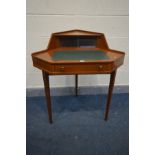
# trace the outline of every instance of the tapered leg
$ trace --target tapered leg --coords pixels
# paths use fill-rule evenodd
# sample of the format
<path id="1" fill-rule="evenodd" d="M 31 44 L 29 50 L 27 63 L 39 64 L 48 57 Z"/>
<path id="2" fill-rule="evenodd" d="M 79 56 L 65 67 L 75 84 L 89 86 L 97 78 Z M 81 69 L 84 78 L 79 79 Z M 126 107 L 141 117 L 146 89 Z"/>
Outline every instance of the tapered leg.
<path id="1" fill-rule="evenodd" d="M 50 92 L 49 81 L 49 77 L 48 73 L 47 73 L 43 71 L 42 70 L 44 85 L 45 93 L 47 105 L 48 115 L 50 124 L 51 122 L 52 124 L 52 110 L 51 101 Z"/>
<path id="2" fill-rule="evenodd" d="M 78 94 L 78 75 L 76 73 L 75 78 L 75 93 L 77 97 Z"/>
<path id="3" fill-rule="evenodd" d="M 110 105 L 111 100 L 112 96 L 113 89 L 115 80 L 116 72 L 116 70 L 111 73 L 109 87 L 107 101 L 106 105 L 105 118 L 103 119 L 107 120 L 108 118 L 108 116 Z"/>

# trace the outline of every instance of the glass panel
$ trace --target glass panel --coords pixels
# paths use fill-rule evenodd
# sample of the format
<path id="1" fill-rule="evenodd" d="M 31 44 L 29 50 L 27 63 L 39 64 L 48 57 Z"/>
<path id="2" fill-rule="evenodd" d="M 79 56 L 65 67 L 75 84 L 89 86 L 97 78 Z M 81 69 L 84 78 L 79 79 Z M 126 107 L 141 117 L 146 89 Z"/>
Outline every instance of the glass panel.
<path id="1" fill-rule="evenodd" d="M 96 37 L 78 37 L 72 36 L 74 37 L 60 37 L 60 45 L 63 47 L 84 47 L 88 48 L 92 47 L 96 47 Z"/>
<path id="2" fill-rule="evenodd" d="M 78 38 L 79 42 L 79 47 L 96 47 L 96 37 L 80 37 Z"/>
<path id="3" fill-rule="evenodd" d="M 77 37 L 60 37 L 60 43 L 62 47 L 77 47 Z"/>

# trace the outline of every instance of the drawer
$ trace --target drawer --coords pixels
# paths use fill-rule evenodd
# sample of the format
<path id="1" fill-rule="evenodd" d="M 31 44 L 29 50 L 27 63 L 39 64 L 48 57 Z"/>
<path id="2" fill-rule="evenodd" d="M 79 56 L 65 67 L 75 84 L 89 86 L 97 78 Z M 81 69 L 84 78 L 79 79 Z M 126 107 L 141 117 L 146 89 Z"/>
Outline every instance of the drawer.
<path id="1" fill-rule="evenodd" d="M 110 64 L 103 64 L 105 65 L 101 64 L 70 64 L 72 65 L 67 64 L 63 64 L 61 65 L 55 65 L 54 70 L 55 73 L 63 74 L 67 73 L 65 74 L 73 74 L 78 73 L 80 74 L 95 73 L 97 74 L 98 73 L 110 72 L 112 69 L 112 65 Z"/>
<path id="2" fill-rule="evenodd" d="M 40 69 L 48 72 L 49 70 L 49 72 L 53 72 L 54 68 L 54 65 L 51 65 L 51 64 L 41 60 L 34 57 L 33 60 L 33 65 L 38 68 Z"/>

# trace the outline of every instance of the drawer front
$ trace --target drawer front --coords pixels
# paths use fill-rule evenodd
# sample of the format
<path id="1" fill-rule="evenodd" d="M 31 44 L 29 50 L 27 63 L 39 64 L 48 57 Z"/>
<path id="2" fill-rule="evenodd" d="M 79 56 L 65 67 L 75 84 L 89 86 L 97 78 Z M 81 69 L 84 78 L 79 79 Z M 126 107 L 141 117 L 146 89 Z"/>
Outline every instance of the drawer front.
<path id="1" fill-rule="evenodd" d="M 62 74 L 71 74 L 80 73 L 78 74 L 82 73 L 80 74 L 96 73 L 97 74 L 102 73 L 106 73 L 111 71 L 112 69 L 112 65 L 110 64 L 103 64 L 105 65 L 101 64 L 73 64 L 69 65 L 67 64 L 64 64 L 60 65 L 55 65 L 54 70 L 55 73 Z"/>
<path id="2" fill-rule="evenodd" d="M 33 65 L 38 68 L 47 72 L 53 72 L 54 70 L 54 65 L 52 65 L 39 59 L 35 58 L 33 58 Z"/>

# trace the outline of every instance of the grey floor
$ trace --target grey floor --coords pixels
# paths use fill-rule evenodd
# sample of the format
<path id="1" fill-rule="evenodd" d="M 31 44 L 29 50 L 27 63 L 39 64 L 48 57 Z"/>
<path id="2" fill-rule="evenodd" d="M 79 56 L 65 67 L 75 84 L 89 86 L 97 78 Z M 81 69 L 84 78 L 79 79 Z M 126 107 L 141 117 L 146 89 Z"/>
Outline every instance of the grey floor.
<path id="1" fill-rule="evenodd" d="M 27 97 L 27 155 L 129 155 L 129 135 L 128 131 L 129 125 L 128 117 L 129 103 L 129 94 L 114 94 L 112 100 L 109 116 L 109 120 L 106 122 L 103 118 L 103 114 L 105 107 L 106 95 L 82 95 L 77 97 L 73 96 L 58 96 L 52 98 L 53 104 L 53 121 L 54 121 L 52 125 L 48 123 L 46 104 L 44 97 Z"/>

